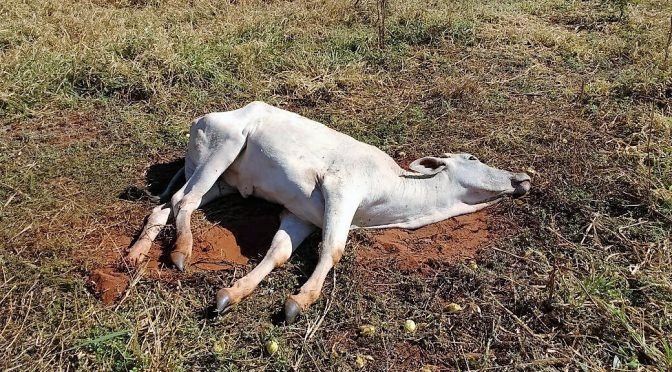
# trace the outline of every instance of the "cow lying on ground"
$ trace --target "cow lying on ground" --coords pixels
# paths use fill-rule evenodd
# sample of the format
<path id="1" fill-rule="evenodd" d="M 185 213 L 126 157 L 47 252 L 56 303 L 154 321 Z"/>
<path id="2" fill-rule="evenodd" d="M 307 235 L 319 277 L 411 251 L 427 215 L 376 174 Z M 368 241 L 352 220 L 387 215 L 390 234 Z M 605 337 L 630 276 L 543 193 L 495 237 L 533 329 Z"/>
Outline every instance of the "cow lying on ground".
<path id="1" fill-rule="evenodd" d="M 404 170 L 382 151 L 299 115 L 259 102 L 253 102 L 238 110 L 209 114 L 197 119 L 192 123 L 185 165 L 172 180 L 162 199 L 169 197 L 173 187 L 184 177 L 187 183 L 173 194 L 170 202 L 156 207 L 148 218 L 144 229 L 128 254 L 129 261 L 135 266 L 146 257 L 152 242 L 171 216 L 175 219 L 177 238 L 170 260 L 183 271 L 192 251 L 191 214 L 195 209 L 221 196 L 238 192 L 244 197 L 254 196 L 285 206 L 280 216 L 280 226 L 265 257 L 250 273 L 235 282 L 232 287 L 219 290 L 216 301 L 217 310 L 222 311 L 249 295 L 274 268 L 284 264 L 302 241 L 318 228 L 322 229 L 323 244 L 315 270 L 297 294 L 290 296 L 285 303 L 285 317 L 288 324 L 317 300 L 328 272 L 342 257 L 349 230 L 356 227 L 375 228 L 399 227 L 412 229 L 459 215 L 478 211 L 506 195 L 521 196 L 530 189 L 530 177 L 524 173 L 514 173 L 489 167 L 470 154 L 444 154 L 438 157 L 423 157 L 410 164 L 411 171 Z"/>

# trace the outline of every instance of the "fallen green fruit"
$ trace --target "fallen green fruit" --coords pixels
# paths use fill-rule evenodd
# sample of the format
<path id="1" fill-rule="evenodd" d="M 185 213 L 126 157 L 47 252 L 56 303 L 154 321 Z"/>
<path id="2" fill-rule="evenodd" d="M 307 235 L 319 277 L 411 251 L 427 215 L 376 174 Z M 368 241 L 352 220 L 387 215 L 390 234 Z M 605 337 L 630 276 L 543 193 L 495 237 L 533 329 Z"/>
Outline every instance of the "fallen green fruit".
<path id="1" fill-rule="evenodd" d="M 462 311 L 462 307 L 458 304 L 454 303 L 450 303 L 450 304 L 446 306 L 446 310 L 451 314 L 460 313 L 458 312 Z"/>
<path id="2" fill-rule="evenodd" d="M 406 320 L 404 324 L 404 328 L 406 332 L 411 333 L 415 332 L 416 328 L 417 328 L 416 324 L 413 320 L 409 319 L 407 320 Z"/>
<path id="3" fill-rule="evenodd" d="M 374 335 L 376 331 L 376 327 L 372 325 L 368 324 L 367 324 L 359 327 L 360 333 L 365 336 L 372 336 Z"/>
<path id="4" fill-rule="evenodd" d="M 272 355 L 278 351 L 279 347 L 278 343 L 272 340 L 270 340 L 265 343 L 266 351 L 271 355 Z"/>

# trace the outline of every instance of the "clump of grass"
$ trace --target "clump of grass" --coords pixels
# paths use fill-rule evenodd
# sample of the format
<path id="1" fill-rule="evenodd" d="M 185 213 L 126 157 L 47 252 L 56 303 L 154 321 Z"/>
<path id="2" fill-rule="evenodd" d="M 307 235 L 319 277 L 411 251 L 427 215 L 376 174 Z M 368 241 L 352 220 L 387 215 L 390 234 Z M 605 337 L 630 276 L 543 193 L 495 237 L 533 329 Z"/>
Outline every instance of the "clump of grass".
<path id="1" fill-rule="evenodd" d="M 435 83 L 435 91 L 440 97 L 453 105 L 467 105 L 479 101 L 483 93 L 483 89 L 475 79 L 469 78 L 458 78 L 450 76 L 452 77 L 439 77 Z"/>

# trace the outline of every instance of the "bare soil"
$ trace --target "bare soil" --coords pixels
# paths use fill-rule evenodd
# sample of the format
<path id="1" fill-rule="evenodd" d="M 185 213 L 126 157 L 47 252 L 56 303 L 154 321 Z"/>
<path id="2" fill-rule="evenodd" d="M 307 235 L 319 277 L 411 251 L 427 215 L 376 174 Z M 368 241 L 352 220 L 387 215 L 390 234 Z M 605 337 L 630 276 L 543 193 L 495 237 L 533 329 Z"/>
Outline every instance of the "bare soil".
<path id="1" fill-rule="evenodd" d="M 103 137 L 103 130 L 92 113 L 75 112 L 64 116 L 57 116 L 48 121 L 39 124 L 29 132 L 22 130 L 19 123 L 10 125 L 10 132 L 15 134 L 16 139 L 25 140 L 27 136 L 34 140 L 47 144 L 52 145 L 56 148 L 66 148 L 75 145 L 89 144 Z"/>
<path id="2" fill-rule="evenodd" d="M 415 230 L 395 229 L 387 229 L 376 232 L 372 239 L 372 244 L 358 249 L 356 260 L 363 265 L 373 267 L 392 267 L 404 272 L 417 272 L 428 275 L 438 265 L 458 262 L 462 260 L 475 257 L 477 250 L 487 242 L 490 234 L 487 221 L 488 215 L 484 210 L 476 213 L 456 217 L 425 226 Z"/>
<path id="3" fill-rule="evenodd" d="M 197 227 L 194 231 L 194 244 L 188 271 L 216 271 L 232 269 L 237 266 L 245 265 L 252 259 L 261 257 L 269 247 L 273 237 L 279 226 L 278 215 L 250 216 L 244 219 L 205 227 Z M 129 275 L 130 269 L 123 260 L 122 251 L 131 245 L 132 238 L 121 236 L 111 236 L 103 239 L 101 245 L 106 251 L 101 254 L 100 262 L 95 264 L 98 268 L 90 271 L 89 276 L 90 288 L 103 303 L 110 304 L 119 299 L 129 284 Z M 173 240 L 168 239 L 154 241 L 143 268 L 143 275 L 148 278 L 170 282 L 178 280 L 180 276 L 171 265 L 168 256 Z"/>
<path id="4" fill-rule="evenodd" d="M 403 272 L 430 275 L 435 269 L 444 265 L 475 257 L 478 250 L 488 242 L 492 234 L 488 224 L 488 212 L 482 211 L 476 213 L 452 218 L 414 230 L 400 229 L 373 230 L 370 235 L 370 241 L 359 246 L 355 253 L 355 262 L 371 271 L 393 268 Z M 277 214 L 262 214 L 208 226 L 197 226 L 194 231 L 194 244 L 188 271 L 214 271 L 227 270 L 246 265 L 252 260 L 258 260 L 265 254 L 279 225 Z M 131 237 L 113 236 L 106 239 L 100 246 L 108 247 L 98 267 L 89 273 L 90 288 L 103 303 L 110 304 L 121 298 L 130 281 L 128 266 L 123 262 L 122 251 L 131 244 Z M 171 265 L 167 256 L 173 243 L 169 238 L 154 243 L 144 264 L 144 275 L 150 279 L 173 282 L 181 277 Z"/>
<path id="5" fill-rule="evenodd" d="M 235 265 L 246 265 L 250 259 L 262 256 L 268 248 L 279 226 L 278 216 L 269 215 L 252 217 L 248 219 L 227 224 L 226 226 L 216 225 L 198 232 L 195 237 L 193 255 L 191 259 L 192 265 L 201 270 L 218 270 L 231 269 Z"/>
<path id="6" fill-rule="evenodd" d="M 123 295 L 129 284 L 129 276 L 124 273 L 118 271 L 111 267 L 103 267 L 94 270 L 90 273 L 89 280 L 91 286 L 100 299 L 105 304 L 112 304 Z"/>

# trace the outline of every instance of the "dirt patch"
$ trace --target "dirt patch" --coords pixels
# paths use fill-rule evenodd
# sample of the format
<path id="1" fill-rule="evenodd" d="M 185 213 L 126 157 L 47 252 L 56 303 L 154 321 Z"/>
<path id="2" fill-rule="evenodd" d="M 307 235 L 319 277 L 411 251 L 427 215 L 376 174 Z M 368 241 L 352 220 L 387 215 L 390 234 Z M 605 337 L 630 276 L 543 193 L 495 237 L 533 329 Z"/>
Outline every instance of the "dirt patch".
<path id="1" fill-rule="evenodd" d="M 231 268 L 235 265 L 244 265 L 248 263 L 250 258 L 259 258 L 267 251 L 279 226 L 278 216 L 258 216 L 241 221 L 237 221 L 215 226 L 195 232 L 194 246 L 191 259 L 192 265 L 201 270 L 222 270 Z"/>
<path id="2" fill-rule="evenodd" d="M 278 215 L 263 215 L 245 218 L 244 220 L 227 221 L 217 225 L 206 227 L 198 227 L 194 229 L 194 244 L 188 270 L 192 272 L 197 271 L 213 271 L 233 269 L 235 266 L 248 264 L 249 260 L 261 258 L 270 246 L 273 237 L 279 226 Z M 106 305 L 118 300 L 128 286 L 130 269 L 123 263 L 120 253 L 125 251 L 131 244 L 130 237 L 107 235 L 100 246 L 113 248 L 97 253 L 101 260 L 100 267 L 89 272 L 89 283 L 92 290 Z M 176 272 L 168 258 L 173 242 L 170 238 L 154 243 L 148 254 L 143 275 L 149 278 L 170 282 L 186 275 Z"/>
<path id="3" fill-rule="evenodd" d="M 452 218 L 414 230 L 396 229 L 388 229 L 375 232 L 370 245 L 359 248 L 356 253 L 356 260 L 363 265 L 375 267 L 392 267 L 404 272 L 420 272 L 426 274 L 439 265 L 451 263 L 475 256 L 478 249 L 489 241 L 490 231 L 488 224 L 488 215 L 485 210 L 475 213 Z"/>
<path id="4" fill-rule="evenodd" d="M 130 283 L 130 278 L 126 270 L 122 270 L 118 259 L 119 253 L 129 246 L 132 241 L 130 237 L 119 235 L 108 234 L 101 239 L 101 243 L 97 245 L 96 252 L 87 251 L 83 251 L 84 257 L 78 258 L 86 264 L 91 263 L 90 260 L 94 259 L 98 261 L 93 263 L 95 269 L 90 270 L 88 273 L 87 283 L 89 288 L 104 304 L 109 305 L 120 299 Z"/>
<path id="5" fill-rule="evenodd" d="M 393 268 L 402 272 L 412 272 L 428 275 L 442 265 L 474 257 L 479 249 L 487 243 L 493 234 L 493 227 L 488 222 L 488 212 L 483 211 L 476 213 L 452 218 L 414 230 L 396 229 L 375 230 L 368 232 L 369 238 L 357 248 L 354 256 L 359 266 L 373 272 L 380 269 Z M 178 273 L 169 261 L 169 253 L 174 241 L 174 232 L 168 232 L 163 240 L 159 239 L 150 250 L 143 275 L 148 278 L 169 282 L 182 278 L 190 272 L 229 270 L 253 260 L 261 259 L 270 246 L 273 237 L 279 226 L 278 214 L 260 214 L 239 219 L 226 221 L 216 225 L 194 226 L 194 245 L 187 273 Z M 90 272 L 91 287 L 104 303 L 108 304 L 118 299 L 128 285 L 130 271 L 119 257 L 131 243 L 130 238 L 122 236 L 108 236 L 100 246 L 113 248 L 99 254 L 103 261 L 99 268 Z"/>
<path id="6" fill-rule="evenodd" d="M 46 121 L 41 121 L 28 132 L 24 130 L 23 123 L 18 123 L 12 126 L 12 132 L 17 133 L 14 138 L 20 140 L 29 135 L 33 140 L 52 145 L 58 148 L 68 147 L 77 144 L 91 143 L 101 136 L 101 129 L 96 120 L 96 115 L 91 112 L 74 112 L 63 116 L 58 116 Z"/>
<path id="7" fill-rule="evenodd" d="M 129 277 L 122 273 L 116 271 L 112 268 L 101 268 L 93 271 L 89 277 L 89 283 L 92 289 L 104 304 L 110 304 L 119 299 L 129 285 Z"/>

